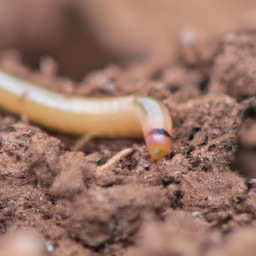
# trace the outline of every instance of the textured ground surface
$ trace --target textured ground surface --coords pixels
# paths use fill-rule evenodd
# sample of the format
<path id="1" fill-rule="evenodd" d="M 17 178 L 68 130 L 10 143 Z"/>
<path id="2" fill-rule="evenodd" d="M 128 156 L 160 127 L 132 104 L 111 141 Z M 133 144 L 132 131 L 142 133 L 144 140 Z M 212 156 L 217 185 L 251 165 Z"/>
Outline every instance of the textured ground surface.
<path id="1" fill-rule="evenodd" d="M 228 0 L 224 5 L 208 6 L 215 13 L 233 8 L 227 23 L 223 13 L 218 24 L 208 22 L 204 27 L 214 32 L 198 36 L 191 30 L 184 31 L 178 44 L 165 37 L 167 30 L 174 35 L 179 26 L 167 24 L 160 33 L 161 21 L 156 27 L 160 40 L 143 52 L 141 47 L 148 44 L 138 37 L 130 42 L 130 48 L 122 40 L 106 39 L 101 29 L 112 25 L 105 23 L 101 26 L 95 10 L 96 6 L 77 1 L 38 1 L 35 6 L 26 0 L 22 6 L 13 1 L 0 3 L 5 11 L 0 17 L 0 41 L 2 48 L 0 56 L 0 69 L 13 73 L 52 89 L 67 94 L 91 96 L 116 96 L 134 93 L 151 96 L 164 101 L 172 114 L 174 125 L 172 150 L 169 156 L 156 163 L 151 163 L 143 140 L 97 140 L 86 143 L 81 151 L 71 150 L 76 139 L 67 135 L 52 133 L 29 123 L 26 116 L 17 117 L 0 109 L 0 255 L 18 255 L 21 236 L 25 237 L 22 243 L 28 246 L 34 246 L 34 256 L 46 255 L 45 246 L 49 254 L 59 256 L 122 255 L 126 256 L 187 255 L 225 256 L 255 255 L 256 217 L 256 169 L 256 32 L 256 21 L 252 11 L 244 12 L 253 5 L 249 0 L 234 4 Z M 115 154 L 128 147 L 133 147 L 133 152 L 99 174 L 96 169 Z M 92 27 L 81 37 L 81 31 L 87 31 L 82 21 L 87 12 Z M 47 57 L 39 65 L 38 58 L 46 55 L 52 55 L 58 62 L 59 72 L 55 73 L 57 65 Z M 119 6 L 119 12 L 128 13 L 132 5 Z M 81 65 L 87 70 L 102 69 L 82 76 Z M 138 64 L 134 58 L 138 52 L 146 58 Z M 194 20 L 195 26 L 203 22 L 203 18 L 197 15 Z M 82 82 L 75 82 L 71 79 L 60 77 L 57 73 L 78 80 L 85 76 Z M 131 26 L 138 35 L 143 28 L 143 22 L 139 27 Z M 27 14 L 30 8 L 36 13 L 39 8 L 41 16 Z M 241 27 L 234 21 L 239 12 L 241 17 Z M 23 20 L 18 26 L 13 21 L 13 17 Z M 31 23 L 32 19 L 42 19 L 44 26 L 39 22 Z M 76 15 L 76 9 L 83 10 L 81 17 Z M 195 0 L 195 6 L 200 7 L 202 3 Z M 13 50 L 6 50 L 7 46 L 17 47 Z M 134 21 L 134 17 L 128 15 L 126 19 Z M 136 11 L 142 9 L 134 3 Z M 223 32 L 223 25 L 229 31 Z"/>

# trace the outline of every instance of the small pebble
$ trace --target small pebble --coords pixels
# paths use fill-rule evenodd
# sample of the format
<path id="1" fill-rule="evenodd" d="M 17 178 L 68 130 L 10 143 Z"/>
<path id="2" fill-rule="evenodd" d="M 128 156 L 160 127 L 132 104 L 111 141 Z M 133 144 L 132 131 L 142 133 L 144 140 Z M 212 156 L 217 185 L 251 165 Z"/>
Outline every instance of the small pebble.
<path id="1" fill-rule="evenodd" d="M 52 243 L 51 242 L 47 242 L 46 244 L 46 248 L 48 252 L 52 253 L 54 251 L 54 247 Z"/>

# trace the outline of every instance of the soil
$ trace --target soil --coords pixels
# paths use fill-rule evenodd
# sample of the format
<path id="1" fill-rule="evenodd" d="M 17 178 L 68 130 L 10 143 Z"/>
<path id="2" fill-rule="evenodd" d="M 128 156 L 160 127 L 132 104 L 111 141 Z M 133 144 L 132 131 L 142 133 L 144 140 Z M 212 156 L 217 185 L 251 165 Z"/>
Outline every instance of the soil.
<path id="1" fill-rule="evenodd" d="M 195 7 L 212 9 L 209 14 L 233 8 L 227 16 L 223 15 L 207 22 L 194 11 L 190 18 L 196 29 L 181 30 L 181 16 L 178 24 L 170 24 L 171 18 L 167 15 L 156 15 L 158 21 L 154 27 L 158 40 L 147 44 L 148 38 L 138 37 L 146 25 L 134 25 L 141 20 L 137 17 L 147 2 L 141 1 L 126 1 L 113 9 L 114 1 L 106 7 L 105 15 L 111 17 L 115 9 L 119 11 L 120 24 L 130 24 L 127 34 L 136 37 L 127 45 L 121 35 L 114 34 L 113 22 L 107 23 L 107 17 L 100 17 L 99 3 L 92 4 L 69 0 L 43 1 L 1 1 L 0 30 L 0 69 L 17 75 L 51 89 L 69 95 L 92 96 L 120 96 L 134 93 L 153 97 L 163 101 L 169 109 L 173 119 L 172 150 L 168 156 L 155 163 L 151 162 L 143 140 L 123 139 L 101 139 L 88 141 L 81 150 L 72 150 L 77 138 L 49 131 L 30 123 L 25 114 L 19 118 L 1 109 L 0 117 L 0 255 L 18 255 L 26 246 L 32 253 L 23 255 L 89 256 L 114 255 L 118 256 L 189 255 L 223 256 L 228 255 L 255 255 L 256 215 L 256 20 L 251 9 L 253 5 L 251 1 L 228 1 L 206 6 L 200 1 L 195 1 Z M 95 170 L 118 152 L 129 147 L 134 151 L 100 173 Z M 166 9 L 167 1 L 161 0 L 158 11 Z M 155 8 L 153 3 L 144 16 L 148 18 Z M 103 29 L 107 29 L 113 38 L 107 40 Z M 242 21 L 237 24 L 238 13 Z M 178 38 L 177 31 L 181 31 L 182 36 Z M 24 246 L 20 249 L 20 237 Z M 174 3 L 170 1 L 168 6 L 172 7 Z M 184 11 L 184 20 L 188 19 Z M 138 10 L 135 14 L 130 10 Z"/>

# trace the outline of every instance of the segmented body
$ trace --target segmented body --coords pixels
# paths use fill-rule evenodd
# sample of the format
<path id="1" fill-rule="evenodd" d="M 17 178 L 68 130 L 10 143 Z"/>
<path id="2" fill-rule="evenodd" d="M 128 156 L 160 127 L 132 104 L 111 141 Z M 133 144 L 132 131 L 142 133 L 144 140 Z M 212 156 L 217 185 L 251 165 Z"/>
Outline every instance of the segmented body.
<path id="1" fill-rule="evenodd" d="M 132 95 L 120 97 L 98 98 L 92 98 L 72 96 L 68 96 L 55 92 L 49 90 L 27 81 L 4 72 L 0 71 L 0 106 L 9 111 L 19 115 L 26 114 L 30 120 L 44 127 L 54 130 L 70 134 L 79 135 L 83 135 L 88 133 L 98 137 L 140 137 L 144 136 L 150 154 L 155 162 L 156 161 L 169 153 L 171 148 L 172 119 L 168 110 L 162 102 L 149 97 Z"/>

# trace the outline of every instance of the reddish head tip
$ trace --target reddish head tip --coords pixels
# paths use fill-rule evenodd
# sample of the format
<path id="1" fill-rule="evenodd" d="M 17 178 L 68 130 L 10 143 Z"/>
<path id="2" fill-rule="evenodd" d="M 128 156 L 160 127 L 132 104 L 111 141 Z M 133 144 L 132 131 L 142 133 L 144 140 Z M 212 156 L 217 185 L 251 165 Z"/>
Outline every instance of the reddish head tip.
<path id="1" fill-rule="evenodd" d="M 147 148 L 152 158 L 152 161 L 157 161 L 159 160 L 170 153 L 171 147 L 171 138 L 169 134 L 165 131 L 161 129 L 155 129 L 150 132 L 145 139 L 146 141 Z"/>

